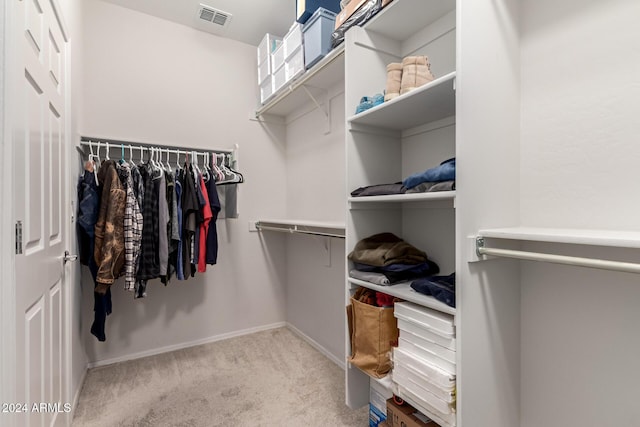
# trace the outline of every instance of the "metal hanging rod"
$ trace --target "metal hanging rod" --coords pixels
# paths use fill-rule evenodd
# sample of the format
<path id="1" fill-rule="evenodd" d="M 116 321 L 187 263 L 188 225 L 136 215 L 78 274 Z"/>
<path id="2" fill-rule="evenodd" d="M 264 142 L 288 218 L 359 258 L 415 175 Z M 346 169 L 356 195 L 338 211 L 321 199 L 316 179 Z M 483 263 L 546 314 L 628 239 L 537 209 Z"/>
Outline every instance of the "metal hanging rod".
<path id="1" fill-rule="evenodd" d="M 479 257 L 483 255 L 512 258 L 516 259 L 545 262 L 575 266 L 633 273 L 640 274 L 640 264 L 636 263 L 623 262 L 590 258 L 568 256 L 552 254 L 493 248 L 489 248 L 485 247 L 485 241 L 484 237 L 476 237 L 476 253 Z"/>
<path id="2" fill-rule="evenodd" d="M 181 154 L 195 152 L 199 153 L 210 152 L 221 154 L 235 154 L 235 149 L 208 149 L 202 148 L 192 149 L 183 147 L 158 144 L 154 144 L 128 141 L 100 138 L 81 136 L 81 145 L 89 147 L 92 144 L 100 143 L 101 146 L 108 144 L 110 148 L 119 148 L 123 146 L 135 148 L 144 148 L 148 149 L 155 148 L 159 148 L 165 150 L 170 150 L 174 152 L 178 151 Z"/>
<path id="3" fill-rule="evenodd" d="M 258 230 L 282 232 L 292 233 L 296 233 L 314 235 L 328 237 L 345 238 L 344 234 L 328 233 L 329 232 L 316 231 L 298 228 L 300 226 L 294 225 L 279 227 L 267 226 L 263 225 L 259 222 L 256 222 L 255 225 Z"/>

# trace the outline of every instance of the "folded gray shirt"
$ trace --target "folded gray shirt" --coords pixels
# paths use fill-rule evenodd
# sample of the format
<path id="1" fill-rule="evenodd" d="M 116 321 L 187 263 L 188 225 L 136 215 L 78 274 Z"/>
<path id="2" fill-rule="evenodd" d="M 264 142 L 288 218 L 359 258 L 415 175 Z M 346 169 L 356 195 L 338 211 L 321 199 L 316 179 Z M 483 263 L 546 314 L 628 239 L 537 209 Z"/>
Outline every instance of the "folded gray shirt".
<path id="1" fill-rule="evenodd" d="M 390 281 L 385 275 L 381 273 L 371 272 L 366 272 L 354 269 L 352 269 L 348 275 L 353 278 L 384 286 L 390 285 Z"/>

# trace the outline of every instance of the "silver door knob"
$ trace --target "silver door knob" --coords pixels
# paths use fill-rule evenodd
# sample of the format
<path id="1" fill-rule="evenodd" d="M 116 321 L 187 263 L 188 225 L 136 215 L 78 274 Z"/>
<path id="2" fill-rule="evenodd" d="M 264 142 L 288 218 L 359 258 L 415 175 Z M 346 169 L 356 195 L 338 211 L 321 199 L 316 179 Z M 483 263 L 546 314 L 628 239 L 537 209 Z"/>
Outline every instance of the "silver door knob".
<path id="1" fill-rule="evenodd" d="M 63 261 L 65 264 L 70 261 L 72 262 L 77 260 L 78 259 L 78 255 L 71 255 L 67 249 L 64 254 Z"/>

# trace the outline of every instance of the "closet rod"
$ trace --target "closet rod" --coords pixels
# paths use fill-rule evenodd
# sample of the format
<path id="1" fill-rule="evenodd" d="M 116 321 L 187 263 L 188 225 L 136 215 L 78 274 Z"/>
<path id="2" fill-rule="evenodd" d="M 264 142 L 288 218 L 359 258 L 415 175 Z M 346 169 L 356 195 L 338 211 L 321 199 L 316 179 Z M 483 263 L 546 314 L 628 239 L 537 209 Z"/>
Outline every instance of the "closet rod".
<path id="1" fill-rule="evenodd" d="M 258 222 L 255 225 L 258 230 L 272 231 L 294 233 L 298 233 L 305 234 L 322 236 L 326 237 L 345 238 L 345 236 L 338 234 L 315 231 L 303 230 L 296 228 L 283 228 L 266 226 L 262 225 Z"/>
<path id="2" fill-rule="evenodd" d="M 525 260 L 545 262 L 575 266 L 625 272 L 640 274 L 640 264 L 616 261 L 579 257 L 533 252 L 492 248 L 485 247 L 485 241 L 483 237 L 476 237 L 476 253 L 479 257 L 483 255 L 512 258 Z"/>
<path id="3" fill-rule="evenodd" d="M 100 144 L 107 143 L 113 148 L 122 146 L 122 145 L 146 148 L 157 148 L 175 150 L 188 153 L 193 151 L 198 152 L 213 152 L 221 154 L 235 154 L 235 149 L 220 149 L 190 148 L 175 146 L 169 146 L 167 145 L 135 142 L 100 138 L 81 136 L 81 145 L 89 147 L 90 142 L 94 144 L 99 142 Z"/>

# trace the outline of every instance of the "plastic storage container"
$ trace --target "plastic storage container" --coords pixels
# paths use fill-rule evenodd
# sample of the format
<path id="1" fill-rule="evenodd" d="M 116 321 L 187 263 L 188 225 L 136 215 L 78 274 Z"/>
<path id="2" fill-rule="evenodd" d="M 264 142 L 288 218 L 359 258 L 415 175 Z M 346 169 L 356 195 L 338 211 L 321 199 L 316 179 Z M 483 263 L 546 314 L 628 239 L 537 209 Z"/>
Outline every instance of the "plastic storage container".
<path id="1" fill-rule="evenodd" d="M 304 55 L 304 51 L 301 45 L 289 58 L 285 60 L 285 65 L 286 81 L 290 81 L 305 71 Z"/>
<path id="2" fill-rule="evenodd" d="M 286 82 L 286 72 L 284 64 L 283 66 L 279 67 L 281 68 L 275 70 L 272 76 L 273 76 L 273 91 L 274 93 L 278 91 Z"/>
<path id="3" fill-rule="evenodd" d="M 341 10 L 340 4 L 340 0 L 296 0 L 296 9 L 297 23 L 305 24 L 319 8 L 323 8 L 330 11 L 337 13 Z"/>
<path id="4" fill-rule="evenodd" d="M 285 36 L 283 40 L 285 60 L 289 58 L 302 44 L 303 42 L 302 25 L 296 22 L 294 23 Z"/>
<path id="5" fill-rule="evenodd" d="M 274 71 L 271 73 L 275 74 L 276 70 L 277 70 L 283 66 L 285 58 L 284 53 L 284 45 L 282 44 L 278 46 L 271 56 L 271 69 Z"/>
<path id="6" fill-rule="evenodd" d="M 273 83 L 272 79 L 273 79 L 272 75 L 268 75 L 265 79 L 260 85 L 260 91 L 261 103 L 264 104 L 273 94 Z"/>
<path id="7" fill-rule="evenodd" d="M 454 316 L 444 313 L 410 302 L 402 302 L 394 304 L 394 313 L 396 317 L 401 316 L 410 321 L 426 325 L 426 327 L 443 336 L 455 336 L 455 329 Z"/>
<path id="8" fill-rule="evenodd" d="M 282 38 L 277 36 L 272 35 L 267 33 L 262 40 L 258 46 L 257 51 L 257 61 L 259 65 L 263 63 L 269 59 L 271 54 L 282 44 Z"/>
<path id="9" fill-rule="evenodd" d="M 319 8 L 307 22 L 302 29 L 304 41 L 304 53 L 306 68 L 308 69 L 314 65 L 324 57 L 331 49 L 331 35 L 334 29 L 334 26 L 336 14 L 324 8 Z"/>
<path id="10" fill-rule="evenodd" d="M 258 65 L 258 84 L 261 85 L 270 74 L 270 62 L 271 61 L 267 60 Z"/>

